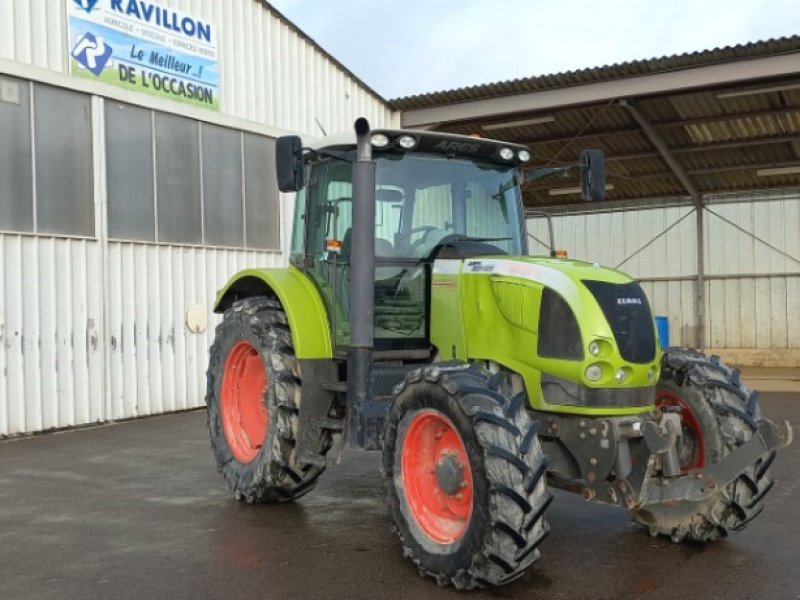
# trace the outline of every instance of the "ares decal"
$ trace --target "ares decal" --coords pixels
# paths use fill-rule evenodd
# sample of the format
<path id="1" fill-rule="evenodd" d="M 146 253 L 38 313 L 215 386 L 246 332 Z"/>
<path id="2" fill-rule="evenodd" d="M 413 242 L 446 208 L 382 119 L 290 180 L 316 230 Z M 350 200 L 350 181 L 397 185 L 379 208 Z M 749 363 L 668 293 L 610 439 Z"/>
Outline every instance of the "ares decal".
<path id="1" fill-rule="evenodd" d="M 441 141 L 434 146 L 433 149 L 438 151 L 445 152 L 476 154 L 480 152 L 480 145 L 475 143 L 456 141 Z"/>

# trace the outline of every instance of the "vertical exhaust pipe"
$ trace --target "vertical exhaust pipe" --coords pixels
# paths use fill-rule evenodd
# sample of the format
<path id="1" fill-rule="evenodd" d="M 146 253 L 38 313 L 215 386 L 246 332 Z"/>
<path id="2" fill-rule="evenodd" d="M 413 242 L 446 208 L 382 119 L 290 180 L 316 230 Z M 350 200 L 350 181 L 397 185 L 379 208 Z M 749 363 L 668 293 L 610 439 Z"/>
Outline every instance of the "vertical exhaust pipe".
<path id="1" fill-rule="evenodd" d="M 364 118 L 355 120 L 355 130 L 357 141 L 356 160 L 353 166 L 352 197 L 353 209 L 352 238 L 350 258 L 351 296 L 350 308 L 351 340 L 348 356 L 347 390 L 349 441 L 351 446 L 370 449 L 376 449 L 368 447 L 367 424 L 365 408 L 370 397 L 374 327 L 375 217 L 375 164 L 372 159 L 369 122 Z"/>

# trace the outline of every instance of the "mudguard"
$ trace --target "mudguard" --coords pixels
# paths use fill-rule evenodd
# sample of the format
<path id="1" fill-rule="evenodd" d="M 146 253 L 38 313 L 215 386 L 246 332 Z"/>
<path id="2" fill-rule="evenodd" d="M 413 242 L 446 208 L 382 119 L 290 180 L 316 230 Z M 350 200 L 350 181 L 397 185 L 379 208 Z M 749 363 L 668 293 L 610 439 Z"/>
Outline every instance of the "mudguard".
<path id="1" fill-rule="evenodd" d="M 328 315 L 318 290 L 305 274 L 292 266 L 283 269 L 246 269 L 235 274 L 218 293 L 214 305 L 214 312 L 222 313 L 237 300 L 253 296 L 274 294 L 280 301 L 289 321 L 297 359 L 310 359 L 333 358 L 332 348 Z"/>

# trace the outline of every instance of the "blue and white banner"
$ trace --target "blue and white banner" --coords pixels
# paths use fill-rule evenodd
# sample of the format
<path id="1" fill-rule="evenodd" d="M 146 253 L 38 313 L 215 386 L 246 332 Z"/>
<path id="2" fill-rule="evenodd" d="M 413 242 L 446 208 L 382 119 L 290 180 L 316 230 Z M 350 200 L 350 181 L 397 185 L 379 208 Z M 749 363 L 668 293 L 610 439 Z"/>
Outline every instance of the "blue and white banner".
<path id="1" fill-rule="evenodd" d="M 66 0 L 68 6 L 70 69 L 71 74 L 218 111 L 220 102 L 217 29 L 213 22 L 172 9 L 152 0 Z"/>

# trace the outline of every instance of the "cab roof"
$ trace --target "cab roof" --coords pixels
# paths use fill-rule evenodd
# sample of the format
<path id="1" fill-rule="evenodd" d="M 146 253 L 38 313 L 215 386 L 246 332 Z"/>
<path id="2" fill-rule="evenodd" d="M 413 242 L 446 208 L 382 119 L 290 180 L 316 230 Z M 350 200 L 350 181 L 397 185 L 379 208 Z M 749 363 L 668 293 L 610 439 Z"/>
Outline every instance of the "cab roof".
<path id="1" fill-rule="evenodd" d="M 419 151 L 445 154 L 449 156 L 464 156 L 517 164 L 522 164 L 531 158 L 527 146 L 485 138 L 423 130 L 384 129 L 380 128 L 371 130 L 370 135 L 383 134 L 389 139 L 388 145 L 381 147 L 373 146 L 373 154 L 377 155 L 385 151 Z M 353 150 L 357 142 L 355 132 L 344 132 L 316 139 L 306 147 L 312 151 L 329 150 L 334 151 Z M 410 149 L 400 147 L 396 142 L 401 136 L 412 136 L 417 143 Z M 503 147 L 513 151 L 513 159 L 500 159 L 500 151 Z M 520 157 L 520 152 L 528 152 L 528 158 Z"/>

